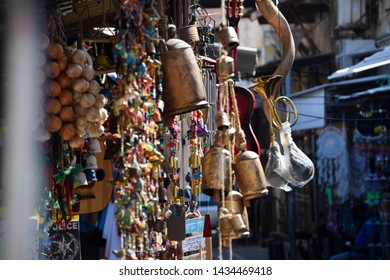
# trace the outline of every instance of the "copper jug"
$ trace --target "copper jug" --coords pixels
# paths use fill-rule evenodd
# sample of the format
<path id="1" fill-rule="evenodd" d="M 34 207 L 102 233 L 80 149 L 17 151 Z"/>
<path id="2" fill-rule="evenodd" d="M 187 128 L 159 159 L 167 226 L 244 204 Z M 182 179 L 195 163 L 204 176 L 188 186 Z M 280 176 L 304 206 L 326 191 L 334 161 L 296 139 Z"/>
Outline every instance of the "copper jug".
<path id="1" fill-rule="evenodd" d="M 165 43 L 163 41 L 162 56 L 163 86 L 164 90 L 162 98 L 165 104 L 163 113 L 163 117 L 178 115 L 187 113 L 196 110 L 205 108 L 209 106 L 206 97 L 205 89 L 200 70 L 193 51 L 190 45 L 181 39 L 172 38 Z"/>

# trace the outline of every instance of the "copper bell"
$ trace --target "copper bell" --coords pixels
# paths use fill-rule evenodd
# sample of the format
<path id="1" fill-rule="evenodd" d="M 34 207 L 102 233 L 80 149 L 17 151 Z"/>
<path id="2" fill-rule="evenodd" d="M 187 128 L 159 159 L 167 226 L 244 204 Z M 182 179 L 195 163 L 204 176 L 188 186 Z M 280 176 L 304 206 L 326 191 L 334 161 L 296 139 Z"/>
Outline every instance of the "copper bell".
<path id="1" fill-rule="evenodd" d="M 226 112 L 220 111 L 218 111 L 215 117 L 216 126 L 218 130 L 225 130 L 229 128 L 230 126 L 229 116 L 228 116 Z"/>
<path id="2" fill-rule="evenodd" d="M 177 31 L 178 38 L 186 42 L 191 45 L 193 45 L 199 42 L 200 42 L 200 40 L 198 30 L 196 26 L 194 25 L 188 25 L 190 26 L 186 26 L 178 28 Z"/>
<path id="3" fill-rule="evenodd" d="M 233 26 L 222 26 L 220 30 L 218 31 L 217 36 L 223 47 L 228 52 L 238 47 L 239 45 L 239 41 L 238 36 Z"/>
<path id="4" fill-rule="evenodd" d="M 217 75 L 219 79 L 223 80 L 227 80 L 230 78 L 234 77 L 235 73 L 234 59 L 232 57 L 222 54 L 216 61 L 216 65 L 215 70 Z"/>
<path id="5" fill-rule="evenodd" d="M 221 207 L 219 210 L 219 217 L 220 229 L 222 238 L 228 238 L 231 236 L 232 230 L 232 226 L 230 222 L 231 216 L 231 214 L 227 208 Z"/>
<path id="6" fill-rule="evenodd" d="M 205 108 L 209 106 L 206 97 L 205 89 L 199 67 L 195 56 L 191 46 L 183 40 L 174 38 L 162 44 L 166 46 L 162 50 L 162 58 L 163 84 L 164 92 L 162 98 L 165 104 L 163 113 L 163 117 L 178 115 Z"/>
<path id="7" fill-rule="evenodd" d="M 229 151 L 221 147 L 211 147 L 205 154 L 203 158 L 202 173 L 202 192 L 207 195 L 213 196 L 215 191 L 220 192 L 224 191 L 228 192 L 231 187 L 229 177 L 229 168 L 231 164 L 231 155 Z"/>
<path id="8" fill-rule="evenodd" d="M 268 194 L 268 190 L 267 188 L 265 174 L 258 155 L 252 151 L 246 150 L 241 152 L 234 158 L 233 168 L 235 173 L 236 179 L 239 189 L 243 196 L 243 198 L 246 202 L 246 206 L 251 205 L 247 201 L 251 199 L 259 197 Z"/>
<path id="9" fill-rule="evenodd" d="M 250 235 L 249 228 L 249 221 L 247 211 L 244 205 L 243 200 L 243 195 L 236 191 L 231 191 L 226 197 L 224 201 L 224 208 L 222 201 L 217 202 L 221 212 L 220 215 L 221 230 L 223 239 L 236 239 L 244 237 L 248 237 Z M 228 221 L 231 229 L 228 235 Z M 225 230 L 223 233 L 222 222 L 224 225 Z M 224 248 L 227 245 L 224 241 Z"/>

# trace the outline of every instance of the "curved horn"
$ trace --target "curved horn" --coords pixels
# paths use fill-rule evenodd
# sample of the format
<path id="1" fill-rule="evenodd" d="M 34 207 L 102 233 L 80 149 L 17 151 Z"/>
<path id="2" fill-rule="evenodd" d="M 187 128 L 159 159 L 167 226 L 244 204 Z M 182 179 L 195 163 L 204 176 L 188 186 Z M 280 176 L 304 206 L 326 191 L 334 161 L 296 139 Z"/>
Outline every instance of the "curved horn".
<path id="1" fill-rule="evenodd" d="M 283 15 L 275 5 L 272 0 L 256 0 L 256 5 L 258 10 L 259 10 L 266 20 L 274 29 L 277 33 L 281 41 L 282 45 L 282 59 L 281 63 L 274 72 L 273 75 L 281 75 L 284 77 L 278 81 L 273 90 L 272 97 L 274 97 L 280 86 L 284 78 L 287 75 L 291 68 L 295 58 L 295 46 L 294 41 L 291 30 L 287 21 Z"/>

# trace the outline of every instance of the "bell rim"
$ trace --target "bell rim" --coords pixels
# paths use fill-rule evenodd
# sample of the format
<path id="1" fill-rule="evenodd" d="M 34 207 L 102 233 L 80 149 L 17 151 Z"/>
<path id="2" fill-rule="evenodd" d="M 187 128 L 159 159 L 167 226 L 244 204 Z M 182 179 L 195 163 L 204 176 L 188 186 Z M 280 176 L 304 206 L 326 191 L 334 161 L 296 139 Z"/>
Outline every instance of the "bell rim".
<path id="1" fill-rule="evenodd" d="M 198 102 L 195 104 L 194 104 L 187 106 L 184 108 L 177 109 L 169 111 L 163 112 L 162 116 L 164 117 L 168 117 L 176 115 L 180 115 L 192 112 L 197 110 L 206 108 L 210 107 L 209 103 L 205 100 Z"/>

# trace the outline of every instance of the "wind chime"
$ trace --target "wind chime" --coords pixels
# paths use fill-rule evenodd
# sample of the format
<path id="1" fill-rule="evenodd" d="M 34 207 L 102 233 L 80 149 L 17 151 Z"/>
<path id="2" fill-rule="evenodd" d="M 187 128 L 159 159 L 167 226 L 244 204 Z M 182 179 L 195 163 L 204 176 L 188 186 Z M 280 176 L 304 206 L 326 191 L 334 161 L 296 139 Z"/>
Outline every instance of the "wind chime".
<path id="1" fill-rule="evenodd" d="M 218 205 L 220 232 L 219 230 L 220 252 L 220 258 L 222 258 L 222 246 L 231 248 L 231 240 L 249 236 L 249 223 L 246 207 L 250 206 L 250 200 L 267 194 L 264 173 L 258 155 L 254 152 L 248 150 L 245 135 L 241 127 L 234 85 L 235 67 L 235 59 L 227 54 L 240 44 L 234 28 L 226 25 L 224 3 L 222 9 L 222 23 L 218 35 L 223 47 L 220 57 L 217 59 L 215 68 L 218 79 L 218 110 L 215 117 L 216 128 L 213 145 L 205 154 L 203 168 L 204 172 L 202 190 L 207 195 L 212 196 Z M 239 16 L 243 8 L 243 1 L 234 1 L 227 6 L 234 8 L 234 16 Z M 236 184 L 239 191 L 233 189 Z"/>
<path id="2" fill-rule="evenodd" d="M 163 144 L 163 126 L 161 113 L 162 87 L 161 56 L 159 49 L 157 27 L 160 17 L 153 5 L 153 1 L 142 3 L 138 1 L 125 1 L 120 5 L 119 30 L 119 40 L 114 46 L 114 51 L 118 72 L 117 82 L 118 92 L 114 95 L 111 110 L 112 114 L 111 135 L 119 135 L 117 139 L 107 139 L 107 142 L 117 147 L 112 149 L 115 169 L 116 204 L 118 208 L 116 215 L 118 229 L 121 235 L 122 246 L 115 251 L 117 256 L 123 259 L 143 259 L 158 258 L 161 251 L 165 250 L 164 223 L 160 223 L 164 209 L 164 197 L 160 187 L 164 184 L 161 167 L 165 158 L 160 148 Z"/>

